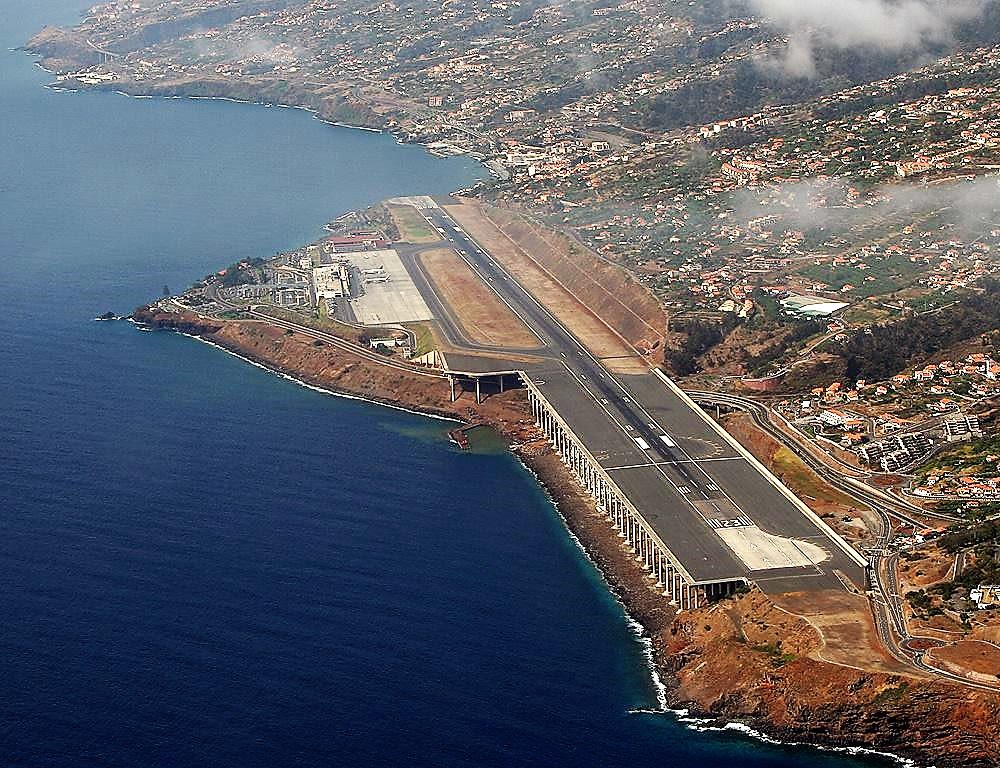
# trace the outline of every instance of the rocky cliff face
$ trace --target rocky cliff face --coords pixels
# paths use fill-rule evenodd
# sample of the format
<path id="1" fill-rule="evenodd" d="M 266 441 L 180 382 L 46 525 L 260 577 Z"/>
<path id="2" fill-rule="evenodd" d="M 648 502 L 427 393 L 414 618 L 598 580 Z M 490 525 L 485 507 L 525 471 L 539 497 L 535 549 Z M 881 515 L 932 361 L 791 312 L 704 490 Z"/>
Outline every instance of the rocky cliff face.
<path id="1" fill-rule="evenodd" d="M 210 320 L 188 312 L 165 312 L 154 307 L 146 307 L 133 312 L 134 321 L 151 327 L 196 335 L 255 362 L 314 386 L 386 404 L 408 408 L 461 421 L 487 424 L 514 438 L 530 424 L 524 392 L 515 390 L 492 397 L 477 405 L 472 394 L 466 394 L 453 403 L 450 399 L 450 388 L 446 380 L 386 366 L 329 344 L 258 321 Z"/>
<path id="2" fill-rule="evenodd" d="M 222 321 L 212 321 L 190 312 L 165 312 L 153 306 L 148 306 L 136 310 L 131 317 L 134 322 L 153 328 L 171 330 L 198 336 L 207 336 L 220 331 L 223 325 Z"/>
<path id="3" fill-rule="evenodd" d="M 669 629 L 654 638 L 657 654 L 673 680 L 671 699 L 700 713 L 725 720 L 742 720 L 783 740 L 838 746 L 861 746 L 915 758 L 919 763 L 943 766 L 1000 766 L 1000 696 L 957 685 L 914 677 L 868 672 L 823 661 L 818 635 L 804 621 L 789 615 L 776 616 L 774 605 L 766 596 L 756 592 L 677 618 Z"/>

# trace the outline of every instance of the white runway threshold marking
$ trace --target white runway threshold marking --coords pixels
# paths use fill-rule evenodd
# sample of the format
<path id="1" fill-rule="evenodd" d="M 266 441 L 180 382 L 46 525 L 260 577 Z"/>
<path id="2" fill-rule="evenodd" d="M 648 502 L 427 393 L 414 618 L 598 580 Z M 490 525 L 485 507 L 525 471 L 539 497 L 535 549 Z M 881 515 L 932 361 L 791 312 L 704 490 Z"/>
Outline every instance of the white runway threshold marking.
<path id="1" fill-rule="evenodd" d="M 389 199 L 386 202 L 391 205 L 410 206 L 422 210 L 430 210 L 439 208 L 436 202 L 429 196 L 404 196 Z"/>

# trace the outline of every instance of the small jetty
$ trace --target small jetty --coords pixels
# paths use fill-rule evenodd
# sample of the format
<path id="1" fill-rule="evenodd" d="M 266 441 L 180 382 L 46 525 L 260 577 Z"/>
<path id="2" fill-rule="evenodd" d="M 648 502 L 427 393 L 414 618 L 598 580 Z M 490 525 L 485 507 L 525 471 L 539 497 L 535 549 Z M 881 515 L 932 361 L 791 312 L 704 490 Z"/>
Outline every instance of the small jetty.
<path id="1" fill-rule="evenodd" d="M 449 431 L 448 435 L 451 442 L 455 443 L 461 450 L 465 451 L 470 450 L 470 444 L 468 432 L 475 428 L 478 424 L 470 424 Z"/>

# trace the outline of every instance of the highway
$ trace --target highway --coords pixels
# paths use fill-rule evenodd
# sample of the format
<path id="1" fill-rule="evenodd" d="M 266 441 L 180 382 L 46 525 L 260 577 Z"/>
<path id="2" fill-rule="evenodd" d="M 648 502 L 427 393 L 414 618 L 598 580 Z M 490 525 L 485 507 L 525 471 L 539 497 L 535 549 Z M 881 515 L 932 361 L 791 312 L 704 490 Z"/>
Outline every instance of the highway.
<path id="1" fill-rule="evenodd" d="M 543 342 L 545 354 L 538 364 L 524 366 L 526 372 L 666 543 L 695 580 L 703 583 L 749 578 L 776 591 L 843 586 L 837 571 L 859 585 L 863 583 L 863 560 L 777 482 L 766 476 L 731 439 L 657 371 L 638 374 L 615 374 L 439 207 L 421 210 L 427 220 Z"/>

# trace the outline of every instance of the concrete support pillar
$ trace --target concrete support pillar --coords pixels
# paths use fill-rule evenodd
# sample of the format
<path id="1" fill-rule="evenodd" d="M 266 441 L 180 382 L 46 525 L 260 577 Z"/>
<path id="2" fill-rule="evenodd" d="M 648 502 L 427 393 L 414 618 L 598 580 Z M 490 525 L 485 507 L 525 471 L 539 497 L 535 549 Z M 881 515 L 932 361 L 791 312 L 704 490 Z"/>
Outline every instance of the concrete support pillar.
<path id="1" fill-rule="evenodd" d="M 476 402 L 477 404 L 481 403 L 480 377 L 479 379 L 478 375 L 475 380 L 476 382 Z"/>
<path id="2" fill-rule="evenodd" d="M 451 403 L 456 401 L 456 395 L 455 380 L 453 376 L 449 376 L 450 390 L 450 399 Z"/>

